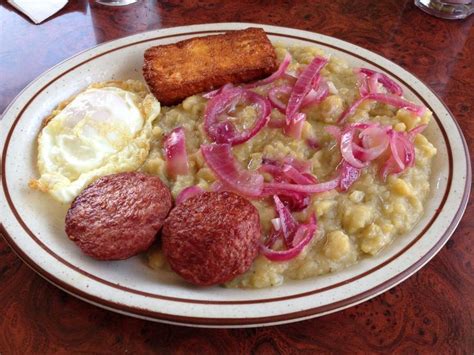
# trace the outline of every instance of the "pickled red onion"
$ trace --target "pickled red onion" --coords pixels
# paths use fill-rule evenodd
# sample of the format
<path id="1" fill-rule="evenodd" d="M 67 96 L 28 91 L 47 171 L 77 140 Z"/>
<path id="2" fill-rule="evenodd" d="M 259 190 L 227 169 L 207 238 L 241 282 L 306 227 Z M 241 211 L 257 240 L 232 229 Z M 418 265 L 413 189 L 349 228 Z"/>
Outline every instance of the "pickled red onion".
<path id="1" fill-rule="evenodd" d="M 271 174 L 276 181 L 279 182 L 302 184 L 313 184 L 317 183 L 316 177 L 309 173 L 309 163 L 299 161 L 295 159 L 287 157 L 281 162 L 264 159 L 259 171 Z M 277 195 L 290 210 L 295 211 L 300 211 L 306 208 L 310 202 L 310 194 L 303 192 L 299 192 L 282 190 L 279 188 L 275 189 L 270 187 L 264 187 L 261 197 L 264 197 L 272 195 Z"/>
<path id="2" fill-rule="evenodd" d="M 292 245 L 292 239 L 296 230 L 298 227 L 298 225 L 288 209 L 280 200 L 277 195 L 273 195 L 276 210 L 279 216 L 281 224 L 281 230 L 283 234 L 284 240 L 287 247 Z"/>
<path id="3" fill-rule="evenodd" d="M 296 184 L 275 182 L 267 183 L 263 183 L 264 190 L 269 189 L 276 192 L 276 194 L 288 192 L 301 192 L 309 194 L 320 193 L 324 192 L 329 191 L 338 187 L 340 181 L 340 177 L 336 177 L 335 179 L 327 181 L 322 183 L 310 184 Z"/>
<path id="4" fill-rule="evenodd" d="M 283 167 L 282 172 L 285 176 L 297 184 L 311 184 L 316 183 L 316 178 L 309 174 L 304 174 L 300 172 L 294 167 L 290 165 L 286 164 Z"/>
<path id="5" fill-rule="evenodd" d="M 306 118 L 306 114 L 304 113 L 299 112 L 294 114 L 293 118 L 288 124 L 288 120 L 286 125 L 284 128 L 284 134 L 293 138 L 298 139 L 301 137 L 302 131 Z"/>
<path id="6" fill-rule="evenodd" d="M 314 176 L 310 174 L 310 164 L 305 161 L 300 161 L 295 159 L 291 157 L 286 157 L 281 161 L 277 161 L 265 158 L 263 159 L 261 167 L 260 166 L 259 171 L 268 173 L 272 175 L 273 177 L 279 181 L 291 182 L 305 184 L 312 184 L 317 182 L 317 180 Z"/>
<path id="7" fill-rule="evenodd" d="M 392 156 L 402 172 L 406 167 L 414 165 L 415 153 L 413 144 L 405 134 L 399 132 L 393 131 L 389 131 L 390 139 L 390 145 Z"/>
<path id="8" fill-rule="evenodd" d="M 387 135 L 387 129 L 382 128 L 377 126 L 372 126 L 364 129 L 359 135 L 362 143 L 362 147 L 355 145 L 353 147 L 357 152 L 357 156 L 361 159 L 366 161 L 370 161 L 374 160 L 380 156 L 387 148 L 389 144 L 389 139 Z"/>
<path id="9" fill-rule="evenodd" d="M 283 165 L 290 165 L 300 172 L 303 173 L 309 173 L 311 168 L 311 166 L 310 162 L 306 161 L 299 160 L 290 156 L 287 156 L 281 161 L 276 160 L 267 158 L 263 158 L 262 161 L 262 166 L 267 165 L 272 165 L 280 167 L 283 167 Z"/>
<path id="10" fill-rule="evenodd" d="M 397 96 L 379 93 L 370 93 L 355 101 L 349 108 L 345 110 L 337 122 L 342 123 L 351 115 L 352 115 L 359 105 L 366 100 L 370 99 L 375 101 L 394 106 L 398 108 L 403 108 L 411 111 L 418 116 L 421 116 L 425 113 L 426 109 L 424 106 L 419 106 Z"/>
<path id="11" fill-rule="evenodd" d="M 314 80 L 326 63 L 328 62 L 327 59 L 318 56 L 313 59 L 311 63 L 307 65 L 303 71 L 298 78 L 294 86 L 287 105 L 286 110 L 286 116 L 287 124 L 289 124 L 293 118 L 293 117 L 300 108 L 304 98 L 310 91 L 313 85 Z"/>
<path id="12" fill-rule="evenodd" d="M 201 151 L 207 164 L 220 180 L 222 182 L 233 190 L 249 197 L 258 197 L 261 195 L 263 188 L 263 176 L 255 172 L 244 170 L 236 161 L 232 153 L 230 144 L 211 144 L 209 145 L 201 145 Z"/>
<path id="13" fill-rule="evenodd" d="M 399 84 L 398 84 L 393 80 L 383 73 L 380 73 L 370 69 L 366 68 L 361 68 L 360 67 L 359 72 L 366 75 L 370 78 L 374 76 L 377 78 L 372 80 L 380 83 L 385 87 L 387 91 L 394 95 L 401 96 L 403 95 L 403 91 Z"/>
<path id="14" fill-rule="evenodd" d="M 389 159 L 385 162 L 382 168 L 381 173 L 384 182 L 389 174 L 398 174 L 403 172 L 406 168 L 414 165 L 415 159 L 415 151 L 414 146 L 410 139 L 410 136 L 401 132 L 390 131 L 390 139 L 391 155 Z"/>
<path id="15" fill-rule="evenodd" d="M 379 92 L 378 88 L 379 80 L 381 77 L 380 73 L 375 72 L 374 74 L 370 76 L 368 80 L 368 84 L 369 92 L 373 92 L 374 93 Z"/>
<path id="16" fill-rule="evenodd" d="M 281 99 L 277 96 L 281 94 L 289 95 L 292 91 L 292 87 L 288 85 L 282 85 L 284 86 L 279 86 L 271 88 L 268 93 L 268 97 L 273 106 L 279 110 L 280 112 L 284 113 L 287 105 L 281 101 Z"/>
<path id="17" fill-rule="evenodd" d="M 354 167 L 345 161 L 342 162 L 341 171 L 341 177 L 339 186 L 342 192 L 343 191 L 347 191 L 359 177 L 362 169 Z"/>
<path id="18" fill-rule="evenodd" d="M 291 259 L 295 257 L 300 254 L 303 249 L 313 238 L 317 228 L 317 223 L 316 218 L 313 214 L 308 224 L 300 224 L 297 228 L 292 239 L 292 245 L 286 250 L 274 250 L 270 248 L 276 240 L 275 234 L 272 235 L 271 240 L 273 243 L 267 243 L 272 245 L 260 244 L 260 250 L 263 255 L 270 260 L 275 261 L 286 261 Z"/>
<path id="19" fill-rule="evenodd" d="M 281 167 L 277 165 L 273 164 L 264 164 L 266 163 L 262 164 L 260 168 L 259 167 L 259 172 L 266 173 L 267 173 L 273 176 L 273 178 L 281 179 L 283 175 L 283 172 Z"/>
<path id="20" fill-rule="evenodd" d="M 414 128 L 407 132 L 408 137 L 412 140 L 416 137 L 417 134 L 421 134 L 427 127 L 427 124 L 422 124 Z"/>
<path id="21" fill-rule="evenodd" d="M 426 107 L 414 104 L 406 100 L 396 96 L 386 94 L 376 93 L 370 93 L 367 97 L 368 99 L 372 99 L 382 103 L 394 106 L 399 108 L 403 108 L 408 110 L 414 113 L 418 116 L 423 116 L 426 110 Z"/>
<path id="22" fill-rule="evenodd" d="M 316 83 L 305 96 L 301 104 L 301 108 L 303 108 L 314 105 L 319 103 L 327 97 L 329 93 L 329 87 L 325 80 L 320 79 L 316 81 Z M 273 106 L 279 110 L 280 112 L 285 113 L 287 106 L 278 96 L 282 94 L 287 95 L 291 93 L 293 89 L 290 85 L 283 85 L 281 86 L 274 87 L 268 91 L 268 97 Z"/>
<path id="23" fill-rule="evenodd" d="M 292 59 L 292 58 L 289 52 L 286 52 L 285 56 L 283 60 L 276 71 L 268 77 L 262 80 L 246 85 L 245 87 L 250 89 L 259 86 L 270 84 L 284 75 L 286 70 L 290 64 Z"/>
<path id="24" fill-rule="evenodd" d="M 374 160 L 381 156 L 387 149 L 390 145 L 390 155 L 380 171 L 384 181 L 389 174 L 397 174 L 402 172 L 408 167 L 413 166 L 415 159 L 415 150 L 412 142 L 413 136 L 410 132 L 406 133 L 394 131 L 391 127 L 381 127 L 377 124 L 367 123 L 356 123 L 346 127 L 341 138 L 340 147 L 343 158 L 341 169 L 341 178 L 340 187 L 342 191 L 346 191 L 360 175 L 360 170 Z M 421 127 L 413 131 L 415 133 L 422 131 L 425 127 Z M 361 130 L 360 134 L 356 134 L 357 130 Z"/>
<path id="25" fill-rule="evenodd" d="M 283 191 L 279 188 L 275 189 L 266 187 L 264 187 L 262 193 L 260 197 L 266 197 L 276 195 L 278 195 L 282 202 L 292 211 L 300 211 L 304 209 L 309 206 L 310 200 L 310 196 L 308 193 L 291 191 Z"/>
<path id="26" fill-rule="evenodd" d="M 366 96 L 369 92 L 368 84 L 366 75 L 357 70 L 356 72 L 357 78 L 357 85 L 359 88 L 359 93 L 361 97 Z"/>
<path id="27" fill-rule="evenodd" d="M 301 108 L 303 108 L 314 105 L 321 102 L 323 100 L 327 97 L 329 93 L 329 89 L 328 85 L 325 80 L 321 79 L 319 82 L 317 87 L 313 87 L 309 92 L 304 98 L 301 105 Z"/>
<path id="28" fill-rule="evenodd" d="M 353 147 L 354 131 L 354 127 L 349 127 L 342 133 L 340 143 L 340 148 L 341 154 L 345 161 L 355 168 L 362 168 L 366 167 L 369 163 L 368 161 L 362 161 L 358 159 L 354 156 Z"/>
<path id="29" fill-rule="evenodd" d="M 203 97 L 207 99 L 211 99 L 217 95 L 229 89 L 233 88 L 233 84 L 232 83 L 228 83 L 218 89 L 208 92 L 207 93 L 202 95 Z"/>
<path id="30" fill-rule="evenodd" d="M 284 204 L 292 211 L 301 211 L 308 207 L 311 201 L 309 194 L 298 192 L 291 192 L 285 191 L 287 192 L 280 192 L 278 195 Z M 264 191 L 268 191 L 268 190 L 264 188 Z"/>
<path id="31" fill-rule="evenodd" d="M 405 164 L 402 160 L 402 158 L 400 155 L 399 149 L 404 149 L 397 143 L 396 139 L 397 135 L 394 135 L 393 132 L 390 132 L 390 147 L 393 159 L 399 168 L 400 172 L 401 171 L 405 168 Z M 403 152 L 400 153 L 403 155 Z"/>
<path id="32" fill-rule="evenodd" d="M 221 92 L 208 101 L 204 114 L 204 128 L 209 137 L 216 143 L 229 143 L 233 145 L 243 143 L 254 136 L 263 128 L 270 118 L 271 108 L 270 102 L 265 98 L 254 92 L 240 88 L 230 88 Z M 258 113 L 252 128 L 238 132 L 233 124 L 230 120 L 226 119 L 219 121 L 219 116 L 226 114 L 233 107 L 240 101 L 249 102 L 258 107 Z"/>
<path id="33" fill-rule="evenodd" d="M 366 94 L 352 103 L 341 115 L 338 121 L 339 124 L 344 123 L 346 119 L 354 113 L 358 106 L 360 106 L 361 103 L 366 100 L 369 94 Z"/>
<path id="34" fill-rule="evenodd" d="M 285 163 L 283 166 L 274 165 L 270 164 L 261 164 L 263 165 L 259 168 L 259 172 L 268 173 L 273 176 L 274 179 L 279 182 L 284 182 L 300 184 L 313 184 L 317 182 L 317 178 L 309 173 L 303 173 L 299 171 L 294 167 Z"/>
<path id="35" fill-rule="evenodd" d="M 204 192 L 204 190 L 198 186 L 194 185 L 195 186 L 190 186 L 183 189 L 177 196 L 175 201 L 177 205 L 183 202 L 189 198 Z"/>
<path id="36" fill-rule="evenodd" d="M 289 165 L 293 166 L 294 168 L 303 173 L 309 173 L 311 168 L 311 163 L 308 161 L 299 160 L 293 157 L 289 156 L 288 156 L 283 159 L 283 163 Z"/>
<path id="37" fill-rule="evenodd" d="M 184 128 L 178 127 L 171 131 L 169 135 L 165 137 L 163 144 L 165 153 L 166 165 L 168 175 L 174 178 L 178 175 L 184 175 L 188 173 L 189 169 L 188 159 L 186 149 Z"/>
<path id="38" fill-rule="evenodd" d="M 390 157 L 384 164 L 380 172 L 383 181 L 386 181 L 386 179 L 388 175 L 397 174 L 401 173 L 402 171 L 398 165 L 393 157 Z"/>

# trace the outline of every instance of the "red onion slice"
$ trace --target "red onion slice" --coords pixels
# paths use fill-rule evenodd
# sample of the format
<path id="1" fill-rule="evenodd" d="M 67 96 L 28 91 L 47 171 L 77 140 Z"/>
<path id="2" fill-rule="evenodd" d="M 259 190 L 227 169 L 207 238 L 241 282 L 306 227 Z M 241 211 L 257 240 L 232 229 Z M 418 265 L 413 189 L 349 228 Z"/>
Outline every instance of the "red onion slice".
<path id="1" fill-rule="evenodd" d="M 374 74 L 370 76 L 368 80 L 368 84 L 369 92 L 374 93 L 380 92 L 379 91 L 379 80 L 381 77 L 380 73 L 374 73 Z"/>
<path id="2" fill-rule="evenodd" d="M 281 179 L 281 178 L 283 174 L 282 168 L 280 166 L 273 164 L 267 164 L 263 163 L 259 169 L 259 172 L 263 173 L 267 173 L 271 175 L 275 178 Z"/>
<path id="3" fill-rule="evenodd" d="M 263 183 L 264 189 L 272 189 L 276 194 L 288 192 L 300 192 L 310 194 L 320 193 L 332 190 L 338 187 L 340 181 L 340 177 L 322 183 L 312 184 L 304 184 L 306 185 L 299 184 L 281 183 L 277 182 L 267 183 Z"/>
<path id="4" fill-rule="evenodd" d="M 396 133 L 392 131 L 390 133 L 390 145 L 392 156 L 394 160 L 398 166 L 400 171 L 403 171 L 405 168 L 405 164 L 402 157 L 403 155 L 404 147 L 400 145 L 400 143 L 397 138 L 399 136 L 393 133 Z"/>
<path id="5" fill-rule="evenodd" d="M 325 80 L 321 79 L 319 82 L 319 85 L 315 88 L 311 89 L 309 93 L 305 96 L 301 105 L 301 108 L 303 108 L 317 104 L 324 100 L 328 95 L 329 93 L 329 87 Z"/>
<path id="6" fill-rule="evenodd" d="M 367 77 L 366 75 L 362 73 L 357 69 L 355 72 L 356 72 L 357 80 L 357 85 L 359 89 L 359 93 L 361 97 L 366 96 L 369 92 L 368 84 L 367 81 Z"/>
<path id="7" fill-rule="evenodd" d="M 308 174 L 304 174 L 298 171 L 297 169 L 290 165 L 285 164 L 282 169 L 282 173 L 296 184 L 312 184 L 316 182 L 315 180 L 316 180 L 312 175 Z"/>
<path id="8" fill-rule="evenodd" d="M 261 195 L 263 188 L 263 176 L 257 173 L 245 170 L 236 162 L 232 153 L 230 144 L 211 144 L 209 145 L 201 145 L 201 151 L 207 164 L 210 168 L 223 183 L 235 191 L 250 197 L 258 197 Z"/>
<path id="9" fill-rule="evenodd" d="M 260 197 L 265 197 L 273 195 L 277 195 L 286 206 L 292 211 L 300 211 L 308 207 L 311 201 L 310 195 L 317 192 L 321 192 L 326 189 L 326 185 L 318 186 L 318 180 L 310 172 L 310 163 L 297 160 L 291 157 L 287 157 L 280 162 L 264 158 L 259 171 L 271 174 L 274 179 L 273 183 L 264 183 L 263 191 Z M 294 186 L 300 186 L 305 185 L 311 186 L 308 192 Z M 337 188 L 337 183 L 330 187 Z M 311 191 L 316 189 L 316 192 Z"/>
<path id="10" fill-rule="evenodd" d="M 283 191 L 280 189 L 276 189 L 264 187 L 264 188 L 260 197 L 266 197 L 276 195 L 278 195 L 282 202 L 292 211 L 301 211 L 308 207 L 311 201 L 309 194 L 302 192 L 287 191 Z"/>
<path id="11" fill-rule="evenodd" d="M 271 174 L 275 182 L 293 184 L 304 184 L 313 185 L 317 183 L 317 178 L 310 173 L 310 163 L 305 161 L 300 161 L 290 157 L 286 157 L 280 162 L 264 158 L 259 171 Z M 274 188 L 270 186 L 264 186 L 261 196 L 262 197 L 277 195 L 286 206 L 292 211 L 300 211 L 306 208 L 310 202 L 310 194 L 305 192 L 299 192 L 295 191 L 283 190 L 278 186 Z"/>
<path id="12" fill-rule="evenodd" d="M 406 167 L 410 167 L 414 165 L 415 159 L 415 150 L 414 145 L 406 134 L 400 132 L 396 132 L 396 136 L 397 144 L 398 144 L 404 149 L 403 162 L 404 163 Z"/>
<path id="13" fill-rule="evenodd" d="M 403 108 L 413 112 L 418 116 L 423 116 L 426 110 L 426 107 L 414 104 L 406 100 L 396 96 L 392 95 L 377 93 L 371 93 L 365 98 L 375 100 L 382 103 L 394 106 L 398 108 Z"/>
<path id="14" fill-rule="evenodd" d="M 271 250 L 271 248 L 276 242 L 276 241 L 282 237 L 282 233 L 281 229 L 279 230 L 273 230 L 270 235 L 270 236 L 267 237 L 263 244 L 259 243 L 262 245 L 260 246 L 264 246 L 270 250 Z"/>
<path id="15" fill-rule="evenodd" d="M 255 87 L 269 84 L 275 81 L 280 78 L 285 74 L 286 70 L 291 63 L 292 58 L 290 53 L 288 52 L 287 51 L 283 60 L 280 64 L 278 69 L 272 74 L 268 77 L 262 80 L 252 83 L 245 85 L 245 87 L 250 89 Z"/>
<path id="16" fill-rule="evenodd" d="M 370 78 L 374 76 L 376 77 L 376 81 L 381 83 L 387 90 L 389 92 L 394 95 L 401 96 L 403 95 L 403 91 L 399 84 L 398 84 L 393 80 L 383 73 L 380 73 L 370 69 L 366 68 L 361 68 L 360 67 L 359 72 L 366 75 Z M 374 91 L 372 92 L 376 92 L 378 91 Z"/>
<path id="17" fill-rule="evenodd" d="M 283 113 L 285 112 L 287 104 L 282 102 L 282 101 L 279 97 L 279 95 L 288 95 L 292 92 L 292 87 L 288 85 L 282 85 L 284 86 L 279 86 L 271 88 L 268 93 L 268 97 L 273 106 Z"/>
<path id="18" fill-rule="evenodd" d="M 419 106 L 397 96 L 385 94 L 377 93 L 370 93 L 355 101 L 349 108 L 344 111 L 338 121 L 338 123 L 343 123 L 348 117 L 352 115 L 360 104 L 366 100 L 370 99 L 375 101 L 394 106 L 398 108 L 403 108 L 413 112 L 416 116 L 421 116 L 425 113 L 426 109 L 424 106 Z"/>
<path id="19" fill-rule="evenodd" d="M 285 192 L 278 195 L 284 204 L 292 211 L 301 211 L 308 207 L 311 201 L 311 199 L 309 195 L 305 193 L 289 192 Z"/>
<path id="20" fill-rule="evenodd" d="M 410 135 L 399 132 L 390 131 L 390 142 L 391 154 L 390 158 L 386 161 L 382 168 L 381 173 L 383 180 L 385 181 L 388 175 L 402 173 L 406 168 L 414 165 L 415 159 L 415 151 L 414 146 L 410 139 Z"/>
<path id="21" fill-rule="evenodd" d="M 292 245 L 293 238 L 295 232 L 298 227 L 297 223 L 286 206 L 280 200 L 277 195 L 273 195 L 276 210 L 279 216 L 281 224 L 281 229 L 284 237 L 285 245 L 288 247 Z"/>
<path id="22" fill-rule="evenodd" d="M 397 174 L 401 172 L 402 171 L 398 165 L 395 161 L 393 157 L 390 157 L 384 164 L 380 172 L 383 181 L 385 182 L 388 176 L 388 175 Z"/>
<path id="23" fill-rule="evenodd" d="M 234 87 L 232 83 L 228 83 L 218 89 L 214 90 L 202 95 L 203 97 L 207 99 L 211 99 L 219 94 L 220 94 L 225 91 Z"/>
<path id="24" fill-rule="evenodd" d="M 286 110 L 287 122 L 289 124 L 300 107 L 303 101 L 304 97 L 308 94 L 312 87 L 315 78 L 327 62 L 327 59 L 317 56 L 312 61 L 303 71 L 298 78 L 294 86 L 288 102 Z"/>
<path id="25" fill-rule="evenodd" d="M 359 178 L 362 168 L 366 167 L 371 161 L 376 159 L 386 151 L 390 143 L 390 139 L 388 135 L 391 129 L 381 127 L 377 124 L 373 123 L 356 123 L 346 127 L 341 135 L 340 142 L 340 149 L 343 159 L 340 171 L 340 181 L 339 186 L 342 191 L 347 191 L 354 182 Z M 339 130 L 332 128 L 335 136 Z"/>
<path id="26" fill-rule="evenodd" d="M 417 134 L 420 134 L 427 128 L 427 124 L 423 124 L 416 127 L 415 127 L 409 131 L 407 133 L 409 139 L 412 140 L 416 137 Z"/>
<path id="27" fill-rule="evenodd" d="M 168 175 L 174 178 L 178 175 L 185 175 L 188 173 L 189 169 L 188 159 L 186 149 L 184 128 L 178 127 L 173 130 L 170 133 L 164 140 L 163 146 L 165 151 L 166 165 Z"/>
<path id="28" fill-rule="evenodd" d="M 317 228 L 317 224 L 315 216 L 313 215 L 309 223 L 299 225 L 294 235 L 293 239 L 294 245 L 288 249 L 279 251 L 273 250 L 264 244 L 260 244 L 260 250 L 262 254 L 270 260 L 275 261 L 286 261 L 290 260 L 299 255 L 304 248 L 313 238 L 315 234 Z"/>
<path id="29" fill-rule="evenodd" d="M 263 173 L 268 173 L 272 175 L 277 181 L 281 181 L 290 182 L 298 184 L 312 184 L 317 183 L 316 177 L 309 173 L 309 163 L 304 162 L 300 162 L 294 159 L 290 158 L 285 158 L 282 162 L 278 162 L 266 159 L 264 159 L 260 168 L 259 167 L 259 171 Z"/>
<path id="30" fill-rule="evenodd" d="M 192 197 L 201 193 L 205 191 L 204 190 L 198 186 L 191 186 L 184 188 L 177 196 L 175 201 L 177 205 Z"/>
<path id="31" fill-rule="evenodd" d="M 351 165 L 356 168 L 362 168 L 366 167 L 369 163 L 368 161 L 362 161 L 358 159 L 354 156 L 353 147 L 354 131 L 354 127 L 349 127 L 342 133 L 340 142 L 340 146 L 341 154 L 345 161 Z"/>
<path id="32" fill-rule="evenodd" d="M 283 163 L 289 165 L 293 166 L 294 168 L 303 173 L 310 173 L 311 167 L 311 163 L 308 161 L 302 161 L 290 156 L 288 156 L 283 159 Z"/>
<path id="33" fill-rule="evenodd" d="M 257 134 L 263 128 L 270 118 L 271 108 L 270 102 L 258 94 L 248 90 L 244 90 L 240 88 L 232 88 L 223 91 L 211 99 L 207 104 L 204 114 L 204 128 L 208 136 L 216 143 L 228 143 L 235 145 L 245 142 Z M 256 119 L 252 128 L 238 132 L 232 122 L 227 119 L 220 121 L 219 117 L 227 113 L 240 101 L 248 102 L 256 106 L 258 111 Z"/>
<path id="34" fill-rule="evenodd" d="M 389 145 L 389 139 L 387 135 L 387 130 L 383 128 L 374 126 L 365 129 L 358 135 L 361 139 L 363 148 L 358 147 L 358 154 L 361 159 L 366 161 L 370 161 L 374 160 L 380 156 L 386 150 Z"/>
<path id="35" fill-rule="evenodd" d="M 304 113 L 299 112 L 294 114 L 293 118 L 284 128 L 284 133 L 288 136 L 296 139 L 300 139 L 301 137 L 302 131 L 306 118 L 306 114 Z"/>
<path id="36" fill-rule="evenodd" d="M 361 169 L 354 167 L 345 161 L 342 162 L 341 173 L 341 177 L 339 186 L 342 192 L 343 191 L 347 191 L 358 178 L 360 177 Z"/>
<path id="37" fill-rule="evenodd" d="M 354 102 L 343 112 L 338 120 L 338 123 L 341 124 L 345 122 L 347 118 L 353 114 L 361 103 L 367 99 L 368 94 L 358 99 Z"/>

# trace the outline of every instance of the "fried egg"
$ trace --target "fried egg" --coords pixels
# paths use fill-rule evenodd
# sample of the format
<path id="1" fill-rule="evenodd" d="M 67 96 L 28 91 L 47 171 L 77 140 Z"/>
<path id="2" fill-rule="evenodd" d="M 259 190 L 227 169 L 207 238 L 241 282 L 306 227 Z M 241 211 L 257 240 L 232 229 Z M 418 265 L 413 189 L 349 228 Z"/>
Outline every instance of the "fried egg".
<path id="1" fill-rule="evenodd" d="M 136 170 L 142 165 L 149 153 L 152 123 L 160 112 L 160 103 L 146 89 L 142 83 L 130 80 L 123 82 L 110 82 L 94 84 L 85 90 L 58 107 L 48 119 L 38 138 L 38 151 L 37 164 L 41 177 L 30 182 L 30 187 L 49 193 L 57 200 L 63 203 L 69 203 L 87 186 L 99 177 L 120 172 Z"/>

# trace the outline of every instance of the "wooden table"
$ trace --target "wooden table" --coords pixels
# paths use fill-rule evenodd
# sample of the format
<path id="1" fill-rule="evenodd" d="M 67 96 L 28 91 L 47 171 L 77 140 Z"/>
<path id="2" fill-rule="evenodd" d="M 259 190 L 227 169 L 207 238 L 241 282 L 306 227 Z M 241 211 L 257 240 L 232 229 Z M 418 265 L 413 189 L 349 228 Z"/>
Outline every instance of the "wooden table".
<path id="1" fill-rule="evenodd" d="M 88 352 L 141 353 L 240 353 L 353 352 L 448 353 L 473 354 L 474 347 L 474 255 L 472 238 L 474 234 L 474 210 L 472 195 L 466 213 L 453 237 L 437 256 L 417 274 L 393 289 L 363 304 L 325 317 L 287 325 L 253 329 L 217 330 L 196 329 L 153 323 L 116 314 L 85 303 L 52 286 L 29 269 L 0 238 L 0 354 Z M 0 112 L 31 81 L 45 70 L 70 56 L 95 44 L 148 30 L 199 23 L 242 21 L 293 27 L 333 36 L 367 48 L 392 60 L 416 75 L 435 90 L 452 111 L 464 131 L 472 156 L 474 152 L 474 127 L 470 121 L 474 116 L 474 17 L 463 21 L 446 21 L 429 16 L 417 9 L 410 0 L 371 1 L 367 0 L 281 1 L 193 1 L 141 1 L 137 4 L 121 8 L 110 8 L 87 2 L 71 0 L 63 10 L 41 25 L 35 25 L 2 0 L 0 7 Z"/>

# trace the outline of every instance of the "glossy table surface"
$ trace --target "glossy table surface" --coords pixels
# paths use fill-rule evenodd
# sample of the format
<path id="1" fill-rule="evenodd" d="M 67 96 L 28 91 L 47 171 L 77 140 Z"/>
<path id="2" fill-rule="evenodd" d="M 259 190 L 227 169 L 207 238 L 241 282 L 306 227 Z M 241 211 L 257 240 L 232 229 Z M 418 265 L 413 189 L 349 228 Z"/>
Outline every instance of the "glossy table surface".
<path id="1" fill-rule="evenodd" d="M 251 329 L 197 329 L 154 323 L 116 314 L 83 302 L 51 285 L 28 268 L 0 237 L 0 354 L 49 353 L 153 353 L 279 353 L 320 352 L 449 353 L 474 354 L 474 210 L 472 195 L 466 212 L 456 232 L 440 253 L 419 272 L 398 286 L 367 302 L 334 314 L 311 320 L 285 325 Z M 70 0 L 64 10 L 37 26 L 2 0 L 0 6 L 0 113 L 25 86 L 45 70 L 74 54 L 102 42 L 149 30 L 192 24 L 216 22 L 253 22 L 298 28 L 336 37 L 367 48 L 392 60 L 419 77 L 435 91 L 451 110 L 462 128 L 472 156 L 474 151 L 474 73 L 474 17 L 461 21 L 448 21 L 431 17 L 418 9 L 408 0 L 360 1 L 338 0 L 308 1 L 194 1 L 142 1 L 126 7 L 105 7 L 91 2 Z"/>

